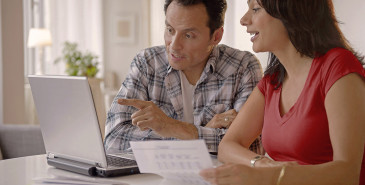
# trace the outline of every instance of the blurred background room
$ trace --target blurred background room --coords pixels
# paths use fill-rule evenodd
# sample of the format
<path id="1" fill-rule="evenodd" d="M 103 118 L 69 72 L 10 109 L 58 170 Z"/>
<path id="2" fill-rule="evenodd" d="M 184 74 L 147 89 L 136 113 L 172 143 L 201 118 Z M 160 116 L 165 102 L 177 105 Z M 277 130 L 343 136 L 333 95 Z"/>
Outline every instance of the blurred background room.
<path id="1" fill-rule="evenodd" d="M 1 0 L 0 7 L 0 102 L 0 124 L 22 124 L 39 125 L 29 85 L 26 78 L 28 74 L 67 75 L 73 74 L 82 75 L 80 71 L 81 67 L 77 68 L 66 60 L 71 58 L 66 52 L 72 53 L 82 58 L 84 67 L 89 66 L 90 77 L 97 79 L 100 87 L 100 101 L 103 105 L 103 110 L 106 112 L 123 81 L 128 73 L 130 63 L 137 52 L 147 47 L 164 44 L 163 37 L 165 25 L 163 6 L 165 0 L 30 0 Z M 341 23 L 341 28 L 352 45 L 361 53 L 365 53 L 365 40 L 363 19 L 365 21 L 365 0 L 359 0 L 346 1 L 340 0 L 333 0 L 337 16 Z M 252 51 L 251 47 L 250 36 L 238 22 L 246 10 L 245 0 L 227 0 L 228 7 L 225 19 L 225 30 L 223 39 L 221 43 L 244 50 Z M 267 53 L 256 54 L 264 68 L 266 67 Z"/>

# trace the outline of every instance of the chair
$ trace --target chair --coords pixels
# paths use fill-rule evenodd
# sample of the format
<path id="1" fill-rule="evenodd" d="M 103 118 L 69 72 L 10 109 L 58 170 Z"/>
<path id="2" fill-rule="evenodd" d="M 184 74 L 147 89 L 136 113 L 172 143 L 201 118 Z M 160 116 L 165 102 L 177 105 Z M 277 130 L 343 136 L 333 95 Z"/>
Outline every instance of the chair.
<path id="1" fill-rule="evenodd" d="M 44 154 L 46 153 L 42 135 L 40 128 L 40 126 L 30 125 L 17 125 L 1 124 L 0 122 L 0 151 L 2 155 L 3 159 L 7 159 L 26 156 L 33 155 Z"/>

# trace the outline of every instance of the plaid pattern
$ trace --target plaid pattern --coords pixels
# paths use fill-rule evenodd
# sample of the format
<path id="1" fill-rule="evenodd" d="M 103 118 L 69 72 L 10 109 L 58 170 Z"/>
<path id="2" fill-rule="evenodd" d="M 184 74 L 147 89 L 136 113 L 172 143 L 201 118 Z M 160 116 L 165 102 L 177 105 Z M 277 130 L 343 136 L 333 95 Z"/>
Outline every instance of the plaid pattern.
<path id="1" fill-rule="evenodd" d="M 125 151 L 130 148 L 129 141 L 136 140 L 172 140 L 176 138 L 163 138 L 151 130 L 145 131 L 141 131 L 136 127 L 131 124 L 131 116 L 137 109 L 130 106 L 122 106 L 117 103 L 117 99 L 121 98 L 130 99 L 139 99 L 153 102 L 168 116 L 177 120 L 182 120 L 183 116 L 183 111 L 182 94 L 180 76 L 178 71 L 173 69 L 168 63 L 166 51 L 164 46 L 158 46 L 143 50 L 134 58 L 131 65 L 129 74 L 123 83 L 119 92 L 115 98 L 107 115 L 106 130 L 105 147 L 108 153 Z M 203 127 L 217 114 L 224 112 L 234 108 L 238 112 L 262 76 L 262 69 L 256 57 L 249 52 L 237 50 L 224 45 L 219 45 L 215 47 L 210 56 L 199 80 L 197 83 L 194 95 L 194 125 L 198 128 L 199 139 L 205 139 L 209 151 L 217 153 L 218 145 L 226 132 L 226 129 L 216 129 Z M 255 152 L 262 153 L 261 143 L 258 138 L 250 147 Z"/>

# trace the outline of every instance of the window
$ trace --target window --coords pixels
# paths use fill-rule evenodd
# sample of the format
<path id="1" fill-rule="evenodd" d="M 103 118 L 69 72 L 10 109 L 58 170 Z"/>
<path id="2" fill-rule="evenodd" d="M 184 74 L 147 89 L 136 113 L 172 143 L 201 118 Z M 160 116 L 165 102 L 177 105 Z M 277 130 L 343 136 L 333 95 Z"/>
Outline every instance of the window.
<path id="1" fill-rule="evenodd" d="M 24 58 L 24 76 L 31 74 L 65 75 L 65 63 L 61 62 L 55 64 L 55 60 L 61 56 L 64 42 L 68 41 L 78 44 L 78 48 L 82 51 L 89 51 L 97 55 L 100 58 L 98 78 L 103 76 L 102 50 L 103 46 L 102 33 L 102 0 L 23 0 L 24 24 L 24 49 L 25 53 Z M 28 47 L 30 32 L 32 28 L 43 28 L 49 30 L 51 37 L 52 45 L 35 45 Z M 31 124 L 37 124 L 36 112 L 30 88 L 26 77 L 25 80 L 25 105 L 26 121 Z M 40 36 L 35 36 L 36 41 Z"/>
<path id="2" fill-rule="evenodd" d="M 27 0 L 23 0 L 24 4 L 24 19 L 25 24 L 24 28 L 25 48 L 25 76 L 29 74 L 36 74 L 39 69 L 38 63 L 43 62 L 43 74 L 50 74 L 54 75 L 65 74 L 65 63 L 54 63 L 55 59 L 61 56 L 64 42 L 67 41 L 77 43 L 80 50 L 85 51 L 89 51 L 99 56 L 99 60 L 103 58 L 102 53 L 102 25 L 101 0 Z M 52 41 L 52 45 L 48 46 L 29 48 L 27 47 L 30 28 L 44 28 L 50 31 Z M 102 76 L 102 71 L 103 65 L 101 62 L 99 76 Z"/>

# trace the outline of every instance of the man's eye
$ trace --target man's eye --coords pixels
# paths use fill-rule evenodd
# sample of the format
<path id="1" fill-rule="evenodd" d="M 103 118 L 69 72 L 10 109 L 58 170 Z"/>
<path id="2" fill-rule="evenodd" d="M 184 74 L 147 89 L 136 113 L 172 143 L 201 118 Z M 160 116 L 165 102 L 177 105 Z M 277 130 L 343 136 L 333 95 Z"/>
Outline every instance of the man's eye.
<path id="1" fill-rule="evenodd" d="M 188 39 L 190 39 L 192 36 L 188 34 L 187 34 L 184 36 Z"/>

